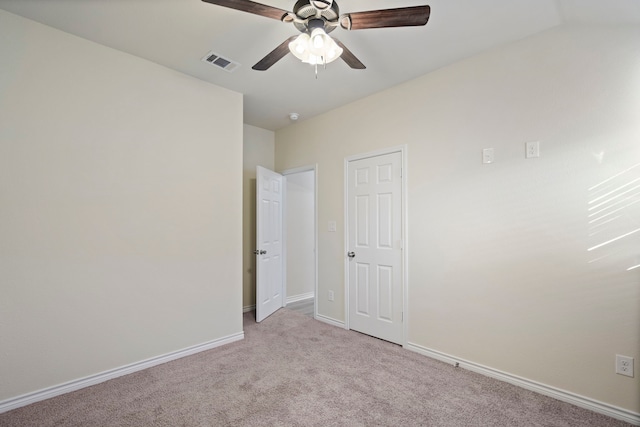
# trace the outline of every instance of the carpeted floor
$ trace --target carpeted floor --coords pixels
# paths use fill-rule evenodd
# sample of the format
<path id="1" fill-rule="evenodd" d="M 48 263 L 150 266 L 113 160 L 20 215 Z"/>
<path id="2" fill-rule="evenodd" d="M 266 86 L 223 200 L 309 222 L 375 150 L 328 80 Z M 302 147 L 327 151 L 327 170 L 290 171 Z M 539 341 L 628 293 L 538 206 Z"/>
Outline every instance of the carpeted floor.
<path id="1" fill-rule="evenodd" d="M 287 304 L 286 307 L 289 310 L 293 311 L 312 317 L 314 316 L 314 298 L 308 299 Z"/>
<path id="2" fill-rule="evenodd" d="M 465 426 L 598 426 L 629 426 L 629 424 L 410 352 L 390 343 L 318 322 L 307 316 L 282 308 L 260 324 L 256 324 L 252 312 L 244 315 L 245 340 L 174 361 L 0 415 L 0 426 Z"/>

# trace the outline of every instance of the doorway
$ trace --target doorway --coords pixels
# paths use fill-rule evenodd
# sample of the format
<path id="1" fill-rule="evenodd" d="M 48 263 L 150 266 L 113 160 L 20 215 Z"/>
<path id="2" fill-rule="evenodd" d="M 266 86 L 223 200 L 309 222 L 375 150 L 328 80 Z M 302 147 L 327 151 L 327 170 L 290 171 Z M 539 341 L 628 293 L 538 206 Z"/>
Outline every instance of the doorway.
<path id="1" fill-rule="evenodd" d="M 316 318 L 316 306 L 315 302 L 317 281 L 316 240 L 316 170 L 315 166 L 287 170 L 282 173 L 286 178 L 286 184 L 284 214 L 284 232 L 285 248 L 284 261 L 285 302 L 286 306 L 309 316 Z"/>

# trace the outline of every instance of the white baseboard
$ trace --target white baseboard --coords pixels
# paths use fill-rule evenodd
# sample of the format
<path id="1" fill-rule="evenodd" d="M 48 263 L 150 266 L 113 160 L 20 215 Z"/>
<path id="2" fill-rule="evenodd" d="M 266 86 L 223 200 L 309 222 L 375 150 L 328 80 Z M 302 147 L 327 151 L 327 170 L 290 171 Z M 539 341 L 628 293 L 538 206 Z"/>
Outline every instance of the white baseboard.
<path id="1" fill-rule="evenodd" d="M 227 344 L 244 339 L 244 332 L 240 332 L 232 335 L 155 357 L 89 376 L 19 396 L 5 400 L 0 402 L 0 413 L 2 413 L 40 401 L 54 397 L 113 379 L 125 375 L 161 364 L 187 356 Z"/>
<path id="2" fill-rule="evenodd" d="M 345 323 L 329 317 L 323 315 L 317 314 L 315 317 L 316 320 L 335 326 L 345 329 Z"/>
<path id="3" fill-rule="evenodd" d="M 248 313 L 246 312 L 254 311 L 256 309 L 256 305 L 254 304 L 255 305 L 244 306 L 243 309 L 243 313 Z"/>
<path id="4" fill-rule="evenodd" d="M 296 302 L 314 298 L 314 292 L 308 292 L 308 293 L 291 296 L 286 298 L 286 304 L 290 304 Z"/>
<path id="5" fill-rule="evenodd" d="M 636 425 L 640 426 L 640 414 L 567 391 L 514 375 L 456 357 L 412 343 L 407 343 L 404 348 L 441 361 L 454 365 L 459 364 L 459 367 L 521 387 L 568 403 Z"/>

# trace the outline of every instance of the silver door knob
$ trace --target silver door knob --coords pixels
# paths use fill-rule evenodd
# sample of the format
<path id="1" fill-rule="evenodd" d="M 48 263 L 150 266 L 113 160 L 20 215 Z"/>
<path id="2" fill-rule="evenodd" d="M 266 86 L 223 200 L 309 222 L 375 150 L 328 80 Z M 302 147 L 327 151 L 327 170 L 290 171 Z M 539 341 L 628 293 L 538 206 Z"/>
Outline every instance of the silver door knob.
<path id="1" fill-rule="evenodd" d="M 349 252 L 347 253 L 349 254 L 347 254 L 349 258 L 354 258 L 355 256 L 355 252 L 351 251 Z"/>

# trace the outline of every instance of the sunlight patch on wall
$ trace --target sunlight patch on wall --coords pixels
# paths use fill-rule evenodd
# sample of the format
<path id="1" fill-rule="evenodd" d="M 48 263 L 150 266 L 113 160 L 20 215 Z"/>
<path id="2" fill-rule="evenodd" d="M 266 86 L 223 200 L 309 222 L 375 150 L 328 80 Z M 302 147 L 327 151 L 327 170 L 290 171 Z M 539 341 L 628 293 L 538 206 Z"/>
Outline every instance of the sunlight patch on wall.
<path id="1" fill-rule="evenodd" d="M 587 251 L 593 254 L 593 258 L 589 262 L 591 263 L 609 258 L 609 261 L 621 264 L 625 270 L 630 271 L 640 267 L 638 263 L 640 256 L 640 162 L 615 174 L 589 188 L 589 200 L 587 210 L 589 229 L 589 246 Z"/>

